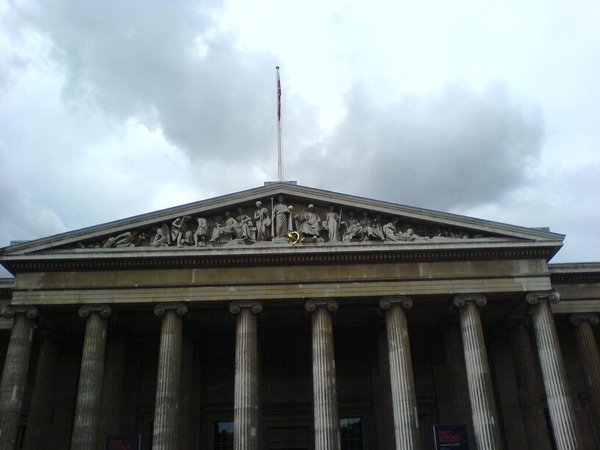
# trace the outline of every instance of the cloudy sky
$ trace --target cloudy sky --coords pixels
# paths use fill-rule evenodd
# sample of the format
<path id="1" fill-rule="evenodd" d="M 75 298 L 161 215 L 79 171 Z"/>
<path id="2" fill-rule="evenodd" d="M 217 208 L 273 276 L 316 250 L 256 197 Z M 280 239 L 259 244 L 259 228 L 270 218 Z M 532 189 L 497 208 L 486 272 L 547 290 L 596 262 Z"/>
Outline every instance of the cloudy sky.
<path id="1" fill-rule="evenodd" d="M 151 1 L 147 0 L 0 0 L 0 248 L 15 240 L 33 239 L 259 186 L 277 178 L 275 65 L 282 68 L 285 178 L 307 186 L 526 226 L 546 226 L 567 236 L 565 245 L 553 262 L 600 261 L 600 3 L 595 0 L 444 1 L 262 0 Z"/>

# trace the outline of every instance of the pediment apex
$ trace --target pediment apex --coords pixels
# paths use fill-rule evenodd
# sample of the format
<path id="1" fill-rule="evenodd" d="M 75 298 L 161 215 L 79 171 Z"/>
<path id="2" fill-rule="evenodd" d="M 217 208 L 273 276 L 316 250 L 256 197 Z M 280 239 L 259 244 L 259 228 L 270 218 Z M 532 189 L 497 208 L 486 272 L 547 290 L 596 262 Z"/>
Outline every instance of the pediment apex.
<path id="1" fill-rule="evenodd" d="M 330 206 L 333 206 L 333 212 L 342 218 L 337 225 L 340 230 L 337 240 L 342 241 L 347 238 L 349 216 L 352 212 L 358 220 L 362 214 L 375 222 L 379 217 L 379 223 L 373 226 L 374 233 L 371 237 L 360 235 L 360 239 L 377 241 L 382 233 L 394 240 L 396 234 L 400 243 L 409 243 L 416 240 L 428 239 L 432 242 L 449 236 L 453 238 L 506 239 L 545 243 L 560 248 L 565 235 L 538 229 L 522 227 L 387 202 L 286 183 L 273 183 L 264 186 L 140 215 L 36 240 L 14 244 L 0 250 L 1 258 L 38 253 L 45 253 L 68 248 L 102 247 L 107 245 L 107 240 L 129 233 L 143 233 L 145 239 L 156 238 L 152 233 L 162 233 L 157 229 L 174 226 L 175 221 L 187 218 L 193 223 L 190 228 L 199 228 L 195 222 L 201 217 L 208 221 L 208 235 L 204 239 L 211 240 L 214 229 L 224 224 L 228 213 L 235 218 L 238 213 L 249 217 L 253 230 L 245 243 L 257 242 L 256 227 L 253 222 L 257 201 L 261 202 L 268 212 L 269 220 L 274 218 L 273 207 L 277 205 L 279 196 L 283 197 L 285 204 L 295 209 L 288 215 L 290 222 L 294 222 L 294 218 L 308 212 L 308 206 L 313 204 L 313 210 L 319 221 L 321 232 L 327 233 L 324 229 Z M 312 238 L 312 243 L 318 236 L 311 236 L 310 227 L 303 225 L 298 238 Z M 290 224 L 290 231 L 302 224 L 297 221 Z M 353 235 L 348 241 L 356 242 L 359 236 Z M 384 229 L 395 219 L 394 226 Z M 318 237 L 327 244 L 327 237 Z M 223 244 L 216 239 L 215 244 Z"/>

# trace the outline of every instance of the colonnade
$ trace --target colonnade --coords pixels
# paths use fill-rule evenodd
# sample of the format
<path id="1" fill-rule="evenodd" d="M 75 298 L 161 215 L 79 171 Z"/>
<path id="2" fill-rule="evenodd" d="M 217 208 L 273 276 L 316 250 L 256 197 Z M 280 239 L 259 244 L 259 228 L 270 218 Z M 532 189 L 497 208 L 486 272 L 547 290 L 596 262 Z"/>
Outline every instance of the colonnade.
<path id="1" fill-rule="evenodd" d="M 475 445 L 478 449 L 502 449 L 503 445 L 480 314 L 487 301 L 485 295 L 455 295 L 453 305 L 458 312 Z M 559 301 L 557 292 L 534 292 L 527 295 L 526 301 L 530 309 L 545 392 L 557 447 L 561 449 L 581 449 L 574 410 L 568 391 L 564 364 L 550 305 Z M 257 317 L 263 309 L 262 303 L 236 301 L 229 304 L 229 310 L 236 318 L 234 418 L 234 449 L 261 449 L 260 378 L 258 350 Z M 396 449 L 419 449 L 419 423 L 406 312 L 414 305 L 409 296 L 381 297 L 379 304 L 385 315 Z M 337 450 L 341 447 L 337 396 L 333 334 L 333 313 L 340 307 L 335 299 L 314 299 L 305 302 L 305 308 L 311 316 L 312 332 L 313 395 L 315 448 L 322 450 Z M 86 320 L 85 337 L 71 445 L 71 449 L 88 449 L 97 447 L 106 345 L 107 322 L 112 310 L 106 305 L 85 305 L 80 308 L 79 315 Z M 182 322 L 189 309 L 182 303 L 157 304 L 153 312 L 162 319 L 154 420 L 153 449 L 177 449 L 177 424 L 182 353 Z M 15 448 L 37 312 L 37 308 L 8 306 L 2 314 L 14 320 L 0 387 L 0 450 Z M 541 387 L 530 373 L 535 360 L 527 332 L 521 323 L 512 329 L 510 341 L 514 356 L 521 408 L 528 431 L 534 438 L 529 446 L 546 446 L 548 435 L 538 393 Z M 578 314 L 570 318 L 581 358 L 595 419 L 600 427 L 600 354 L 591 327 L 600 322 L 596 315 Z M 55 343 L 50 335 L 41 347 L 34 395 L 43 396 L 44 373 L 49 373 L 57 352 Z M 35 433 L 35 422 L 44 411 L 31 411 L 29 433 Z"/>

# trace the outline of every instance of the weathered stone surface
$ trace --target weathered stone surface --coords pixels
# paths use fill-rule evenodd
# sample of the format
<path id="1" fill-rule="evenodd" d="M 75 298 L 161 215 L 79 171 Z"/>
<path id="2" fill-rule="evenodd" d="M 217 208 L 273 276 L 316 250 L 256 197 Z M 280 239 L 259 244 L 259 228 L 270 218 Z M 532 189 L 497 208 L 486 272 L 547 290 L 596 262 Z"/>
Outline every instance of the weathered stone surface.
<path id="1" fill-rule="evenodd" d="M 106 344 L 107 322 L 106 318 L 112 313 L 111 308 L 107 305 L 87 305 L 79 308 L 79 315 L 86 320 L 86 328 L 75 414 L 71 445 L 72 450 L 94 449 L 98 443 L 99 435 L 99 422 Z"/>
<path id="2" fill-rule="evenodd" d="M 530 311 L 532 316 L 538 351 L 550 416 L 557 446 L 561 450 L 581 449 L 581 444 L 575 414 L 569 392 L 564 364 L 556 330 L 549 303 L 558 303 L 561 297 L 555 292 L 543 292 L 531 293 L 526 296 L 527 303 L 531 305 Z"/>
<path id="3" fill-rule="evenodd" d="M 415 388 L 406 314 L 404 310 L 412 307 L 413 301 L 408 297 L 385 297 L 380 300 L 380 305 L 386 312 L 386 324 L 390 370 L 390 378 L 392 390 L 396 449 L 410 450 L 419 446 L 419 429 Z"/>
<path id="4" fill-rule="evenodd" d="M 260 410 L 259 387 L 259 369 L 256 314 L 262 312 L 262 304 L 258 302 L 234 302 L 229 305 L 229 309 L 236 317 L 235 383 L 234 416 L 235 433 L 234 438 L 234 449 L 239 450 L 259 450 L 260 446 Z"/>
<path id="5" fill-rule="evenodd" d="M 320 301 L 310 300 L 305 303 L 305 309 L 311 313 L 312 321 L 313 376 L 313 397 L 314 409 L 315 447 L 324 450 L 339 450 L 341 446 L 337 398 L 336 377 L 333 332 L 331 313 L 339 308 L 337 302 L 330 300 Z"/>
<path id="6" fill-rule="evenodd" d="M 459 295 L 454 298 L 454 304 L 459 310 L 469 392 L 473 417 L 473 423 L 478 449 L 503 449 L 499 426 L 498 415 L 495 404 L 493 388 L 481 321 L 478 308 L 484 306 L 487 302 L 484 295 Z"/>
<path id="7" fill-rule="evenodd" d="M 23 398 L 28 369 L 34 329 L 34 319 L 38 313 L 36 308 L 31 308 L 8 306 L 3 311 L 3 316 L 14 321 L 0 385 L 0 450 L 11 450 L 15 448 L 20 417 L 23 404 Z"/>
<path id="8" fill-rule="evenodd" d="M 178 448 L 178 435 L 177 428 L 178 420 L 179 392 L 181 369 L 182 335 L 182 318 L 188 311 L 187 306 L 180 304 L 157 304 L 154 309 L 155 314 L 162 318 L 157 381 L 152 449 L 161 450 Z"/>

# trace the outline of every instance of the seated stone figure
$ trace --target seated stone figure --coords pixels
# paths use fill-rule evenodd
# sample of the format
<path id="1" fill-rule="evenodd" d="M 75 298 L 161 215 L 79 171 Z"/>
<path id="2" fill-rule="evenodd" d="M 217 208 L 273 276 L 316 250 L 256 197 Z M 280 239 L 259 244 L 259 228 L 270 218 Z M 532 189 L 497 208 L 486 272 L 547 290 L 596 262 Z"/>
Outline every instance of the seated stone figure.
<path id="1" fill-rule="evenodd" d="M 237 222 L 234 228 L 236 239 L 247 239 L 252 241 L 256 241 L 256 230 L 253 223 L 251 218 L 247 215 L 243 213 L 242 207 L 238 207 L 238 215 L 236 219 Z"/>
<path id="2" fill-rule="evenodd" d="M 356 239 L 362 240 L 363 234 L 362 227 L 359 220 L 354 217 L 354 213 L 355 212 L 351 211 L 347 214 L 349 215 L 348 220 L 340 222 L 346 226 L 346 231 L 343 236 L 342 239 L 343 242 L 349 242 Z"/>
<path id="3" fill-rule="evenodd" d="M 368 218 L 367 210 L 363 212 L 363 217 L 360 222 L 361 227 L 363 235 L 361 240 L 385 240 L 384 235 L 379 220 L 379 216 L 372 220 Z"/>
<path id="4" fill-rule="evenodd" d="M 221 224 L 216 224 L 211 237 L 210 242 L 223 243 L 228 242 L 236 237 L 235 226 L 237 225 L 237 221 L 232 217 L 231 218 L 231 214 L 228 210 L 225 214 L 227 219 Z"/>
<path id="5" fill-rule="evenodd" d="M 169 226 L 166 224 L 162 224 L 162 227 L 155 227 L 155 233 L 151 242 L 151 246 L 155 247 L 159 247 L 168 246 L 171 244 L 171 234 Z"/>
<path id="6" fill-rule="evenodd" d="M 321 220 L 319 216 L 314 211 L 314 205 L 310 204 L 308 207 L 308 212 L 295 216 L 296 226 L 297 230 L 301 236 L 300 242 L 304 241 L 306 237 L 313 238 L 319 242 L 321 242 L 324 240 L 320 237 L 321 223 L 320 225 Z"/>

